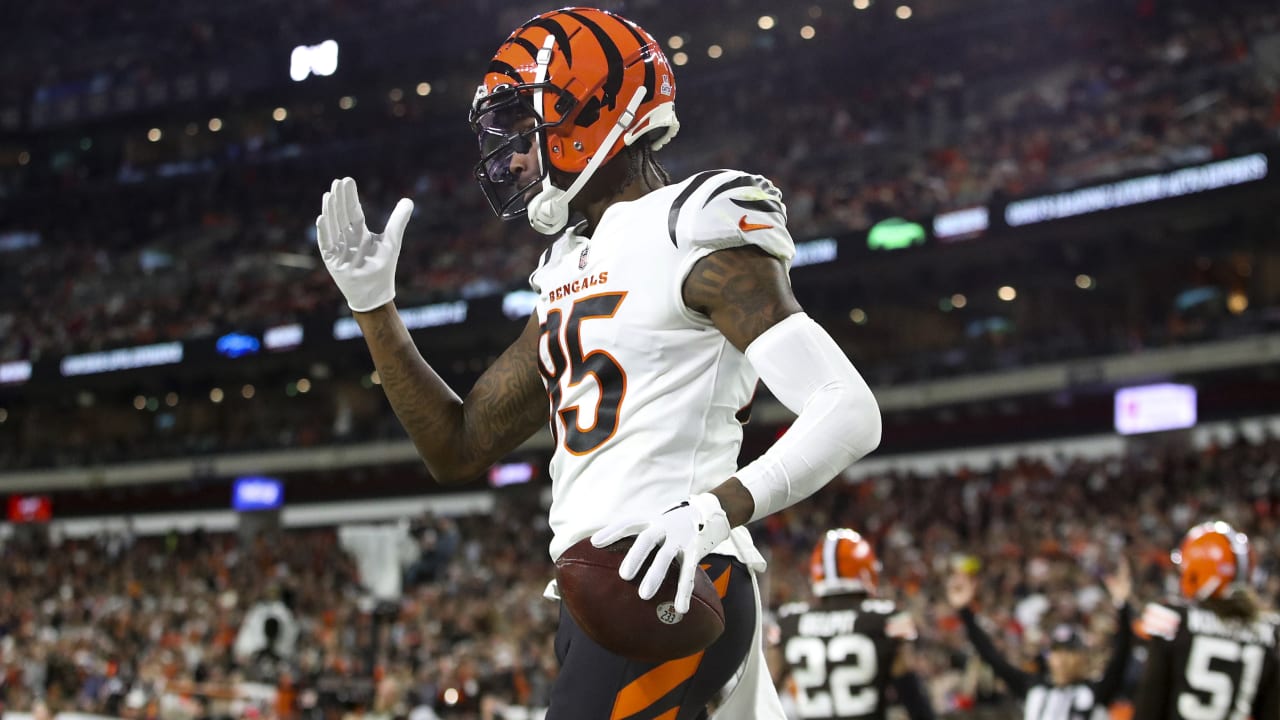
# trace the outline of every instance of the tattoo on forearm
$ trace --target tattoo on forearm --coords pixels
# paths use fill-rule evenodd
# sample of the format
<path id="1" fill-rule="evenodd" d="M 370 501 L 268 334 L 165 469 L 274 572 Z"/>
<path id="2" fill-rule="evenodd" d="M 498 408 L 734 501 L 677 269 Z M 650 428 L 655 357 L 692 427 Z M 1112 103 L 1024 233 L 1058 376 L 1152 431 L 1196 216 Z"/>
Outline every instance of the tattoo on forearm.
<path id="1" fill-rule="evenodd" d="M 482 375 L 464 403 L 424 360 L 401 323 L 391 310 L 360 315 L 359 319 L 385 393 L 396 414 L 433 474 L 444 483 L 474 477 L 537 430 L 547 419 L 549 407 L 536 366 L 536 328 L 529 329 Z"/>

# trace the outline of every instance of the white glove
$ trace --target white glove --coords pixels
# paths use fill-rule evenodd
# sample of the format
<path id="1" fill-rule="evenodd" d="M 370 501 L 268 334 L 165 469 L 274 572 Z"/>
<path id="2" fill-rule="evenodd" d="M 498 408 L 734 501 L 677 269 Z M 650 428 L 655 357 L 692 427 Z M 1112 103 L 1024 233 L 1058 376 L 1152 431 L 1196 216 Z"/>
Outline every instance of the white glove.
<path id="1" fill-rule="evenodd" d="M 404 231 L 414 206 L 410 199 L 402 198 L 396 206 L 383 233 L 375 234 L 368 229 L 359 200 L 355 180 L 348 178 L 334 180 L 330 191 L 322 196 L 322 214 L 316 218 L 317 240 L 324 263 L 353 311 L 368 312 L 390 302 L 395 298 L 395 272 Z"/>
<path id="2" fill-rule="evenodd" d="M 657 548 L 653 561 L 640 584 L 638 596 L 648 601 L 655 595 L 662 583 L 673 560 L 679 557 L 680 567 L 675 604 L 675 611 L 683 615 L 689 611 L 698 565 L 702 558 L 728 538 L 730 530 L 728 519 L 718 499 L 710 493 L 701 493 L 670 509 L 652 521 L 618 521 L 595 533 L 590 540 L 598 548 L 610 545 L 626 537 L 639 533 L 619 568 L 619 576 L 626 581 L 632 580 L 653 550 Z"/>

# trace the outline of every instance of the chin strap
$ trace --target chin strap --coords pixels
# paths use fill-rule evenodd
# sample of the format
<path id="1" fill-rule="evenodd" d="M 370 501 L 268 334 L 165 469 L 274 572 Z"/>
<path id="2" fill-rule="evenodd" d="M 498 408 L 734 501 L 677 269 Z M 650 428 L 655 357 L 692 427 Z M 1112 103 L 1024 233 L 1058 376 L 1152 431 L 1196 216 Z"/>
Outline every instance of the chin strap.
<path id="1" fill-rule="evenodd" d="M 569 203 L 584 187 L 603 162 L 608 150 L 635 122 L 636 112 L 646 95 L 645 88 L 639 87 L 628 102 L 624 111 L 589 161 L 586 167 L 568 189 L 562 190 L 554 186 L 551 179 L 551 169 L 542 153 L 542 142 L 537 142 L 539 165 L 545 173 L 542 182 L 542 190 L 528 203 L 527 218 L 532 228 L 543 235 L 554 235 L 559 233 L 567 226 L 570 216 Z M 534 92 L 534 106 L 539 113 L 543 113 L 541 84 L 545 81 L 555 39 L 549 35 L 538 54 L 535 81 L 539 86 Z"/>

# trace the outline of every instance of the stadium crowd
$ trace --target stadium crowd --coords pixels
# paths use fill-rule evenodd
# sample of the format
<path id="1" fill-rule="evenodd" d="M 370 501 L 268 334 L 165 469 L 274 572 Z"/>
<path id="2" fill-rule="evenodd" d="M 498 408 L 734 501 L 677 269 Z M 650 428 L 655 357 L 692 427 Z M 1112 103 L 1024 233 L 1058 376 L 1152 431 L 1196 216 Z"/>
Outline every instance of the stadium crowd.
<path id="1" fill-rule="evenodd" d="M 302 717 L 461 718 L 526 717 L 518 708 L 543 708 L 556 668 L 551 643 L 557 607 L 541 596 L 552 569 L 544 553 L 549 534 L 540 512 L 517 503 L 500 504 L 491 517 L 417 518 L 411 528 L 401 600 L 380 606 L 369 601 L 354 560 L 343 553 L 333 530 L 294 530 L 242 542 L 232 535 L 178 534 L 149 539 L 117 534 L 45 544 L 9 540 L 0 556 L 0 674 L 7 708 L 97 711 L 129 718 Z M 1280 541 L 1280 438 L 1223 437 L 1203 450 L 1149 447 L 1125 457 L 1026 459 L 989 470 L 963 470 L 922 476 L 887 473 L 853 483 L 838 480 L 815 497 L 754 527 L 755 536 L 771 559 L 766 591 L 770 608 L 806 597 L 808 556 L 818 535 L 830 526 L 852 526 L 873 539 L 883 560 L 882 593 L 913 612 L 921 630 L 918 663 L 941 713 L 1010 712 L 1008 700 L 968 650 L 956 616 L 946 603 L 943 582 L 956 569 L 980 573 L 982 613 L 992 621 L 993 635 L 1010 656 L 1030 661 L 1047 646 L 1044 630 L 1065 621 L 1086 626 L 1092 646 L 1105 647 L 1114 617 L 1098 579 L 1125 560 L 1134 566 L 1137 601 L 1158 599 L 1175 591 L 1168 553 L 1188 526 L 1207 518 L 1224 518 L 1249 533 L 1259 562 L 1253 579 L 1266 605 L 1280 597 L 1280 560 L 1273 550 Z M 243 630 L 268 615 L 258 607 L 284 607 L 297 633 Z"/>
<path id="2" fill-rule="evenodd" d="M 1081 15 L 1016 16 L 964 31 L 929 36 L 930 50 L 903 62 L 889 62 L 875 44 L 854 52 L 872 72 L 833 77 L 820 69 L 849 50 L 835 21 L 804 53 L 795 40 L 730 59 L 714 72 L 684 71 L 680 105 L 688 120 L 668 165 L 677 178 L 710 165 L 761 170 L 786 191 L 792 231 L 799 238 L 860 231 L 890 216 L 926 219 L 935 212 L 1142 171 L 1165 169 L 1272 147 L 1280 140 L 1280 96 L 1276 91 L 1279 13 L 1268 3 L 1238 0 L 1223 7 L 1181 2 L 1135 10 L 1083 2 Z M 416 218 L 399 267 L 403 301 L 489 294 L 520 285 L 543 242 L 526 228 L 496 222 L 469 179 L 474 155 L 461 119 L 474 69 L 450 66 L 457 79 L 429 97 L 417 97 L 408 87 L 364 100 L 348 113 L 302 99 L 282 106 L 288 119 L 271 123 L 268 104 L 232 111 L 217 134 L 195 123 L 168 128 L 155 144 L 135 127 L 67 149 L 62 139 L 0 172 L 0 237 L 13 241 L 4 254 L 21 261 L 0 263 L 0 362 L 161 340 L 207 337 L 227 329 L 280 323 L 337 311 L 341 304 L 315 258 L 312 225 L 326 178 L 347 174 L 359 178 L 371 217 L 379 218 L 402 193 L 416 199 Z M 1045 22 L 1055 33 L 1012 32 L 1017 22 Z"/>

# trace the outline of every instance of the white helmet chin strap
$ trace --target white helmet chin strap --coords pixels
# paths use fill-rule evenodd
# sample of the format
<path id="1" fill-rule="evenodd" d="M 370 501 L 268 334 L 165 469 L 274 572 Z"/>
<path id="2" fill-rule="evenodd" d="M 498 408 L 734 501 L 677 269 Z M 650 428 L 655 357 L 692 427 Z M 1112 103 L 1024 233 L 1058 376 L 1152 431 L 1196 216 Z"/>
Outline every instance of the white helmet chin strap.
<path id="1" fill-rule="evenodd" d="M 528 202 L 527 217 L 532 228 L 543 235 L 554 235 L 559 233 L 567 226 L 570 216 L 569 203 L 585 186 L 594 173 L 603 162 L 608 150 L 635 121 L 636 113 L 646 94 L 645 88 L 639 87 L 628 102 L 624 111 L 582 171 L 568 189 L 562 190 L 552 185 L 550 167 L 546 164 L 547 159 L 542 157 L 541 142 L 537 143 L 539 166 L 545 173 L 542 183 L 542 190 Z M 539 86 L 534 92 L 534 106 L 541 115 L 543 111 L 541 83 L 545 80 L 555 38 L 549 35 L 538 54 L 535 81 Z"/>

